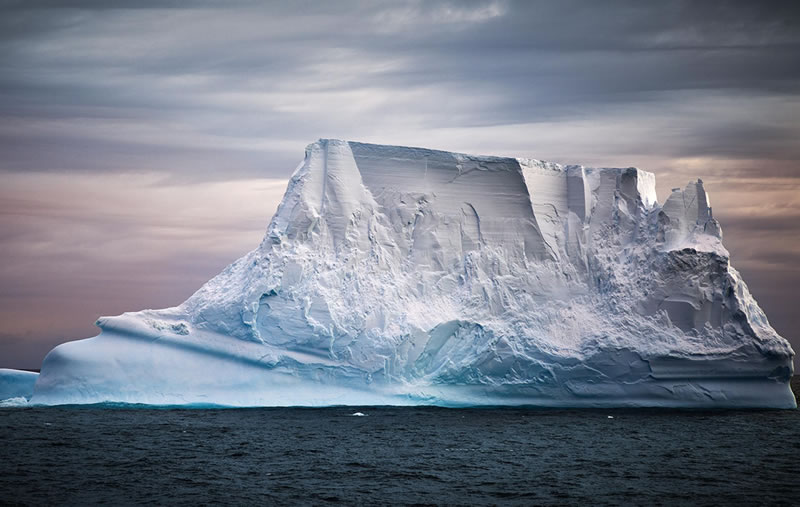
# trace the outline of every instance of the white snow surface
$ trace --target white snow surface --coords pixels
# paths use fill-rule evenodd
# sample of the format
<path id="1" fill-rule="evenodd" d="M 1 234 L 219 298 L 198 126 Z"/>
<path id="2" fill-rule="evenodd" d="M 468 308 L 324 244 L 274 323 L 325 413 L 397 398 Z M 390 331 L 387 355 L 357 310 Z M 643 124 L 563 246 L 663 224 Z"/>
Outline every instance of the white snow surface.
<path id="1" fill-rule="evenodd" d="M 730 261 L 700 179 L 672 193 L 662 207 L 657 202 L 653 174 L 634 168 L 591 168 L 553 164 L 537 160 L 476 156 L 424 149 L 324 140 L 309 145 L 261 244 L 204 285 L 181 306 L 99 318 L 99 336 L 60 345 L 47 355 L 31 402 L 43 404 L 112 402 L 240 406 L 420 404 L 446 405 L 796 407 L 789 387 L 793 350 L 773 329 Z"/>

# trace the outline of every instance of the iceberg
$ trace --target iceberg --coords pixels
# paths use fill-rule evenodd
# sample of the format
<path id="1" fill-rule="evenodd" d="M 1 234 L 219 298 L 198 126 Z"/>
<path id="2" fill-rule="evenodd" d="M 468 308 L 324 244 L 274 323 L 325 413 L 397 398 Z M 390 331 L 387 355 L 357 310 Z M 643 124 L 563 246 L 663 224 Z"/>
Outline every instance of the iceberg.
<path id="1" fill-rule="evenodd" d="M 0 368 L 0 406 L 2 406 L 2 402 L 10 402 L 12 401 L 24 403 L 32 397 L 35 383 L 39 375 L 38 373 L 12 369 Z"/>
<path id="2" fill-rule="evenodd" d="M 571 407 L 663 406 L 668 407 L 797 407 L 789 387 L 794 351 L 772 328 L 730 260 L 701 179 L 673 191 L 662 206 L 657 202 L 654 174 L 634 168 L 592 168 L 530 159 L 477 156 L 433 150 L 322 139 L 308 146 L 260 245 L 215 276 L 179 307 L 99 318 L 99 336 L 58 345 L 45 358 L 30 402 L 40 404 L 119 402 L 166 405 L 243 406 L 412 405 L 470 406 L 521 405 Z"/>

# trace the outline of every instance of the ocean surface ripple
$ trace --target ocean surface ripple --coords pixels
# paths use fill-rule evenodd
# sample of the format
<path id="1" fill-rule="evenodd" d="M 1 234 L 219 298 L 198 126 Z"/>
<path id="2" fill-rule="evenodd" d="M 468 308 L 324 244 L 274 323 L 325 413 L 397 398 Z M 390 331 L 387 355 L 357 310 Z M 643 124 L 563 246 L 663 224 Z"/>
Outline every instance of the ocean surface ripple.
<path id="1" fill-rule="evenodd" d="M 0 504 L 141 504 L 162 503 L 192 505 L 200 503 L 244 504 L 403 503 L 434 504 L 486 504 L 697 505 L 742 504 L 797 505 L 800 500 L 796 480 L 800 441 L 799 411 L 597 410 L 471 409 L 364 407 L 201 410 L 115 407 L 0 408 Z"/>

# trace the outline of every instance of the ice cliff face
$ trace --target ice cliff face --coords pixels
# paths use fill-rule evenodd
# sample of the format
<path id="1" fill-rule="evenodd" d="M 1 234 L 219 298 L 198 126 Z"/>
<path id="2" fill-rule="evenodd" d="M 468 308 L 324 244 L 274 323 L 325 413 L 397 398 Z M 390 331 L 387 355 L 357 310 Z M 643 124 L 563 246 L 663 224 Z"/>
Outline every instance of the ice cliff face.
<path id="1" fill-rule="evenodd" d="M 673 191 L 662 207 L 656 203 L 654 175 L 637 169 L 598 169 L 550 164 L 536 160 L 473 156 L 422 149 L 322 140 L 309 145 L 260 246 L 225 269 L 179 307 L 99 319 L 100 336 L 59 346 L 46 356 L 32 401 L 40 403 L 115 401 L 153 403 L 247 405 L 414 404 L 522 404 L 564 406 L 724 406 L 795 407 L 789 387 L 793 350 L 772 328 L 731 263 L 701 180 Z"/>
<path id="2" fill-rule="evenodd" d="M 38 373 L 9 369 L 0 368 L 0 407 L 7 406 L 13 406 L 21 404 L 26 404 L 27 400 L 31 398 L 34 388 L 35 383 L 38 377 Z"/>

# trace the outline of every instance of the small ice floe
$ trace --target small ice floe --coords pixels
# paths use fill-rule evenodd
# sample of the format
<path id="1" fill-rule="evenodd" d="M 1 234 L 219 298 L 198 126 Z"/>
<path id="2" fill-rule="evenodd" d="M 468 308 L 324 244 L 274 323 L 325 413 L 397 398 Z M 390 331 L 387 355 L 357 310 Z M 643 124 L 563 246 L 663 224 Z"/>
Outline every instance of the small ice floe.
<path id="1" fill-rule="evenodd" d="M 608 415 L 607 418 L 610 419 L 614 419 L 614 416 L 610 415 Z"/>
<path id="2" fill-rule="evenodd" d="M 361 412 L 356 412 L 352 414 L 351 415 L 351 416 L 360 417 L 366 416 L 367 415 Z"/>

